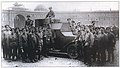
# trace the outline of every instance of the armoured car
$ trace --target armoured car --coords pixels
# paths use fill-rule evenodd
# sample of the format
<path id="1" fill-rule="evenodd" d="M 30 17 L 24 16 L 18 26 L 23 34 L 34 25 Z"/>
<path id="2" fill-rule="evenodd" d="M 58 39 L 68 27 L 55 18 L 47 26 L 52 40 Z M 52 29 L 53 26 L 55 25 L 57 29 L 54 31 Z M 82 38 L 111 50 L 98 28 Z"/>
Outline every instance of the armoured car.
<path id="1" fill-rule="evenodd" d="M 49 24 L 52 25 L 50 27 L 52 31 L 52 33 L 53 31 L 55 35 L 54 42 L 51 43 L 51 42 L 47 44 L 50 44 L 50 47 L 47 49 L 49 49 L 49 53 L 50 53 L 65 54 L 69 56 L 70 58 L 74 58 L 75 59 L 76 57 L 77 59 L 80 54 L 79 48 L 75 41 L 74 42 L 75 35 L 73 35 L 72 30 L 71 32 L 69 24 L 64 22 L 65 23 L 59 21 L 61 20 L 58 19 L 54 19 L 54 22 Z M 43 25 L 49 22 L 49 20 L 47 19 L 36 19 L 35 21 L 35 25 L 36 27 L 43 26 L 45 26 Z"/>

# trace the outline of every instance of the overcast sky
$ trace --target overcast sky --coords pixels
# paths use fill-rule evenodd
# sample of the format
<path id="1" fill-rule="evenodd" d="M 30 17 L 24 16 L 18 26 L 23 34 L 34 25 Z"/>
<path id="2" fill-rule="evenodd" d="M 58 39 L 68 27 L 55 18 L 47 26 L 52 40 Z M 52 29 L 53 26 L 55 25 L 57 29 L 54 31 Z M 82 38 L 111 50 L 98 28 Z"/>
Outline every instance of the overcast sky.
<path id="1" fill-rule="evenodd" d="M 51 7 L 49 6 L 53 7 L 53 10 L 56 11 L 76 11 L 74 10 L 79 11 L 91 11 L 92 10 L 93 11 L 102 10 L 106 11 L 104 10 L 111 10 L 109 9 L 114 10 L 118 10 L 118 2 L 17 2 L 24 5 L 24 7 L 29 9 L 30 10 L 34 10 L 35 7 L 40 4 L 44 5 L 46 8 Z M 4 9 L 8 9 L 8 7 L 12 7 L 15 2 L 2 2 L 2 11 Z"/>

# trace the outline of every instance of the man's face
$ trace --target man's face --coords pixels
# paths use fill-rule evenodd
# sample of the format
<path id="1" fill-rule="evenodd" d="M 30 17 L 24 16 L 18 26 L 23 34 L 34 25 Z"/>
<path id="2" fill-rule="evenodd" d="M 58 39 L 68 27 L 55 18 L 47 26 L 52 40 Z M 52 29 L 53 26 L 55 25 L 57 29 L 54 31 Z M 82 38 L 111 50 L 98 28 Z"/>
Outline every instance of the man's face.
<path id="1" fill-rule="evenodd" d="M 50 11 L 53 9 L 49 8 Z"/>
<path id="2" fill-rule="evenodd" d="M 101 33 L 104 33 L 104 31 L 105 30 L 101 29 Z"/>
<path id="3" fill-rule="evenodd" d="M 27 32 L 26 31 L 26 29 L 23 29 L 23 33 Z"/>
<path id="4" fill-rule="evenodd" d="M 96 29 L 96 32 L 99 32 L 99 29 Z"/>
<path id="5" fill-rule="evenodd" d="M 30 17 L 27 17 L 27 19 L 30 19 Z"/>
<path id="6" fill-rule="evenodd" d="M 110 29 L 105 30 L 108 32 L 110 32 Z"/>
<path id="7" fill-rule="evenodd" d="M 15 32 L 13 28 L 12 31 L 13 34 Z"/>
<path id="8" fill-rule="evenodd" d="M 19 32 L 19 29 L 15 30 L 18 32 Z"/>
<path id="9" fill-rule="evenodd" d="M 10 30 L 9 26 L 6 26 L 6 29 L 9 30 Z"/>
<path id="10" fill-rule="evenodd" d="M 67 21 L 70 22 L 72 20 L 68 19 Z"/>

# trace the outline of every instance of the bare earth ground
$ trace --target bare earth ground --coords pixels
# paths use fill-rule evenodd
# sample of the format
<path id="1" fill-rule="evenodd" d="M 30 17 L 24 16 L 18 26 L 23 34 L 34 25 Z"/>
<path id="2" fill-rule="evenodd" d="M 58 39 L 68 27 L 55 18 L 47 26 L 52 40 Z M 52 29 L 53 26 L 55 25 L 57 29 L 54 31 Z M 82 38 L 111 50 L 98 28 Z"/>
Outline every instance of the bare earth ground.
<path id="1" fill-rule="evenodd" d="M 49 56 L 51 57 L 47 58 L 42 58 L 44 59 L 35 63 L 24 63 L 20 61 L 15 61 L 9 62 L 5 60 L 2 58 L 2 68 L 6 68 L 21 67 L 43 67 L 41 68 L 46 67 L 66 67 L 64 68 L 69 67 L 87 67 L 87 65 L 86 65 L 82 62 L 78 60 L 66 58 L 54 57 Z M 110 67 L 113 66 L 118 67 L 119 65 L 119 41 L 117 41 L 116 44 L 116 49 L 114 55 L 115 53 L 115 62 L 113 63 L 109 63 L 107 62 L 104 66 Z M 94 67 L 95 65 L 95 67 L 99 65 L 95 64 L 93 64 Z"/>

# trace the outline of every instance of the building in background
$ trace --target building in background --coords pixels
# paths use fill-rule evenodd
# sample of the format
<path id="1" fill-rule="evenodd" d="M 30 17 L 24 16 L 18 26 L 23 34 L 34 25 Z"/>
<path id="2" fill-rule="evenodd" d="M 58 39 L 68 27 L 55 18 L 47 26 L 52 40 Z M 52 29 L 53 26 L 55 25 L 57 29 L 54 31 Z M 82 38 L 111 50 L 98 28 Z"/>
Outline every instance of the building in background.
<path id="1" fill-rule="evenodd" d="M 68 18 L 70 18 L 75 21 L 77 22 L 79 21 L 83 24 L 87 24 L 87 25 L 91 23 L 91 21 L 96 21 L 96 26 L 103 26 L 107 27 L 108 26 L 112 26 L 113 24 L 117 26 L 118 28 L 119 24 L 119 11 L 113 11 L 109 10 L 111 11 L 91 11 L 87 12 L 89 11 L 85 12 L 87 11 L 83 12 L 55 12 L 55 17 L 56 19 L 60 19 L 61 22 L 66 23 Z M 30 11 L 30 10 L 24 7 L 24 5 L 20 4 L 18 4 L 17 1 L 14 5 L 13 3 L 14 7 L 9 7 L 9 9 L 7 10 L 2 10 L 2 26 L 8 24 L 6 25 L 10 25 L 12 27 L 20 27 L 20 28 L 24 27 L 27 14 L 28 15 L 30 15 L 32 20 L 36 21 L 34 20 L 37 19 L 44 19 L 48 11 L 48 8 L 45 8 L 43 4 L 42 6 L 41 4 L 37 6 L 36 7 L 34 10 L 35 11 Z M 35 26 L 35 21 L 34 24 Z"/>

